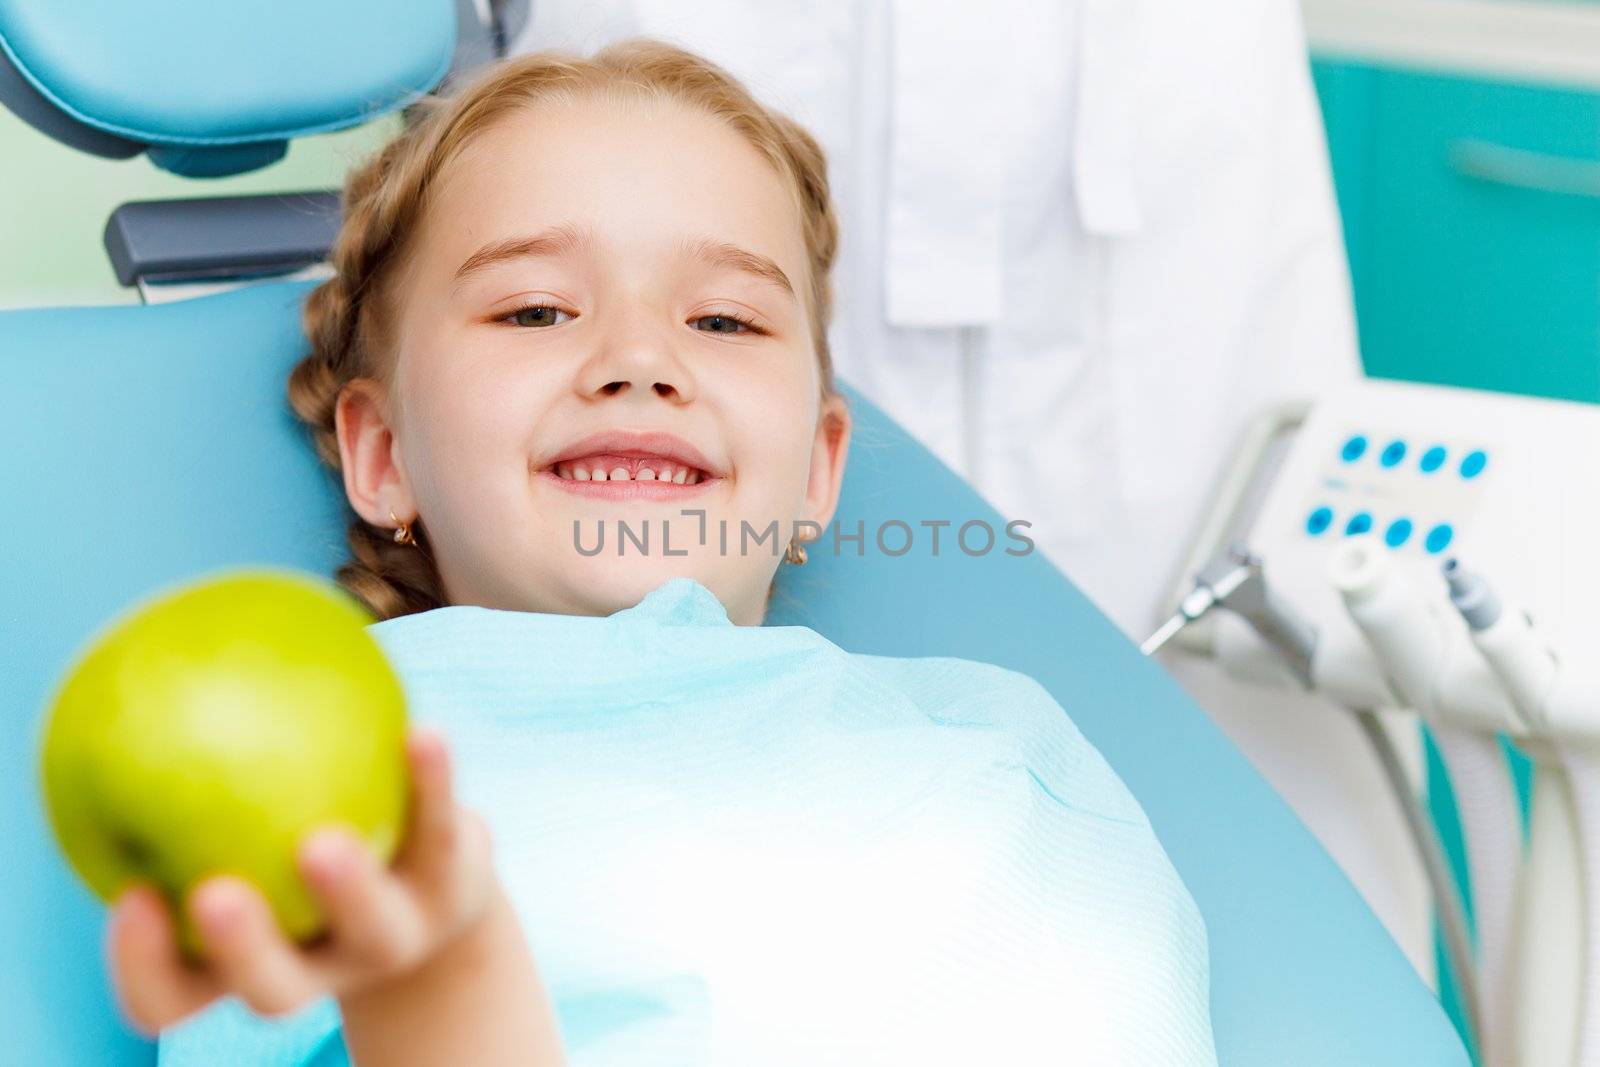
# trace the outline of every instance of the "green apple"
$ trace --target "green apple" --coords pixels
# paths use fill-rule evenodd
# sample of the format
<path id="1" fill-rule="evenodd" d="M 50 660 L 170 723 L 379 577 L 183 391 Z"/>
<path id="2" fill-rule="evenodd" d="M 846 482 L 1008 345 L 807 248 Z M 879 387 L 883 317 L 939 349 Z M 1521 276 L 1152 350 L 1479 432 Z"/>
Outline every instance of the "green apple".
<path id="1" fill-rule="evenodd" d="M 261 889 L 287 936 L 303 941 L 318 934 L 323 919 L 295 864 L 295 849 L 309 829 L 332 822 L 353 828 L 387 861 L 399 843 L 408 795 L 404 691 L 378 644 L 364 628 L 371 618 L 349 595 L 328 583 L 289 571 L 249 570 L 223 574 L 162 594 L 106 627 L 70 671 L 49 709 L 42 742 L 42 784 L 51 823 L 69 862 L 95 893 L 109 902 L 135 880 L 156 884 L 175 907 L 181 945 L 193 955 L 200 943 L 182 903 L 196 882 L 220 872 L 239 876 Z"/>

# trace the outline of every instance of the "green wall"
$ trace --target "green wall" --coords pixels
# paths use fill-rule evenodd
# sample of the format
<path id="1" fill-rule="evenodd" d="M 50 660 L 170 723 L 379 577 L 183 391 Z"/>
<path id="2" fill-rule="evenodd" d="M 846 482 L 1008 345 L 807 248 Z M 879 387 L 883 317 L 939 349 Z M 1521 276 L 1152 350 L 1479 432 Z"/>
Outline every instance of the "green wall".
<path id="1" fill-rule="evenodd" d="M 122 162 L 92 157 L 55 142 L 0 108 L 0 255 L 0 308 L 63 304 L 136 303 L 136 292 L 118 285 L 102 245 L 102 233 L 110 212 L 123 201 L 295 190 L 338 188 L 344 172 L 398 130 L 399 118 L 391 117 L 352 131 L 305 139 L 293 145 L 285 159 L 258 172 L 233 178 L 200 181 L 176 177 L 155 168 L 142 156 Z"/>

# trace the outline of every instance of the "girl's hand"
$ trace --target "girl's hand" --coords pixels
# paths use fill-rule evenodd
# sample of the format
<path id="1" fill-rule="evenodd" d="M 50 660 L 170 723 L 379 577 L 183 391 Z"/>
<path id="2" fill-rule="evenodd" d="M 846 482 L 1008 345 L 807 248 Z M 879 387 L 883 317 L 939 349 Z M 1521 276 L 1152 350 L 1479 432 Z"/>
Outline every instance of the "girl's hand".
<path id="1" fill-rule="evenodd" d="M 297 853 L 301 870 L 327 917 L 327 934 L 311 947 L 296 946 L 283 936 L 264 897 L 249 884 L 229 876 L 212 877 L 193 888 L 188 904 L 206 948 L 204 964 L 196 965 L 181 958 L 169 909 L 156 889 L 143 885 L 126 891 L 113 908 L 109 937 L 110 966 L 122 1008 L 136 1026 L 149 1033 L 170 1026 L 222 996 L 235 994 L 259 1014 L 289 1014 L 326 993 L 341 997 L 366 993 L 416 969 L 483 919 L 496 893 L 488 831 L 481 819 L 453 801 L 448 753 L 442 739 L 430 731 L 412 730 L 407 743 L 413 788 L 407 831 L 393 865 L 386 869 L 363 841 L 347 830 L 326 827 L 308 834 Z"/>

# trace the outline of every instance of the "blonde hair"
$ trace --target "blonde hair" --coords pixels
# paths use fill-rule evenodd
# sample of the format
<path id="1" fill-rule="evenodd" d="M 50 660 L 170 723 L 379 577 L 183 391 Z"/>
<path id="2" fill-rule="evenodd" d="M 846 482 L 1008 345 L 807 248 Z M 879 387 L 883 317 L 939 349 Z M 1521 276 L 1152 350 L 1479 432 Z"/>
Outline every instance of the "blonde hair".
<path id="1" fill-rule="evenodd" d="M 611 45 L 590 58 L 550 50 L 501 62 L 456 95 L 424 98 L 413 111 L 408 129 L 348 175 L 343 194 L 343 221 L 330 255 L 335 274 L 308 295 L 303 322 L 311 349 L 290 374 L 287 391 L 292 408 L 309 429 L 320 458 L 336 472 L 342 467 L 334 420 L 337 401 L 344 386 L 355 378 L 386 380 L 391 369 L 378 360 L 385 350 L 386 283 L 422 219 L 431 189 L 444 167 L 470 140 L 510 112 L 549 99 L 571 99 L 584 93 L 635 94 L 675 100 L 727 123 L 768 160 L 794 193 L 810 268 L 809 314 L 824 395 L 835 393 L 827 335 L 832 309 L 831 274 L 838 241 L 838 226 L 828 187 L 825 155 L 813 137 L 792 120 L 761 105 L 725 70 L 686 50 L 643 38 Z M 357 517 L 346 530 L 352 557 L 335 572 L 338 581 L 382 620 L 445 605 L 441 579 L 420 523 L 413 525 L 414 546 L 395 543 L 390 533 Z"/>

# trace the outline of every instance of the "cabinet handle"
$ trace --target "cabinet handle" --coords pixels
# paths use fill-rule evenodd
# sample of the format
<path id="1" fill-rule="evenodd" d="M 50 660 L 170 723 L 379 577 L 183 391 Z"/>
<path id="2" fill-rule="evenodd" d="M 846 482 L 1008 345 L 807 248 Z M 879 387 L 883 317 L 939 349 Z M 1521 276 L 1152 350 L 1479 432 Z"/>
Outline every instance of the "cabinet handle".
<path id="1" fill-rule="evenodd" d="M 1516 148 L 1473 139 L 1462 139 L 1453 142 L 1449 149 L 1450 165 L 1459 175 L 1482 182 L 1545 193 L 1600 199 L 1600 161 L 1578 159 Z"/>

